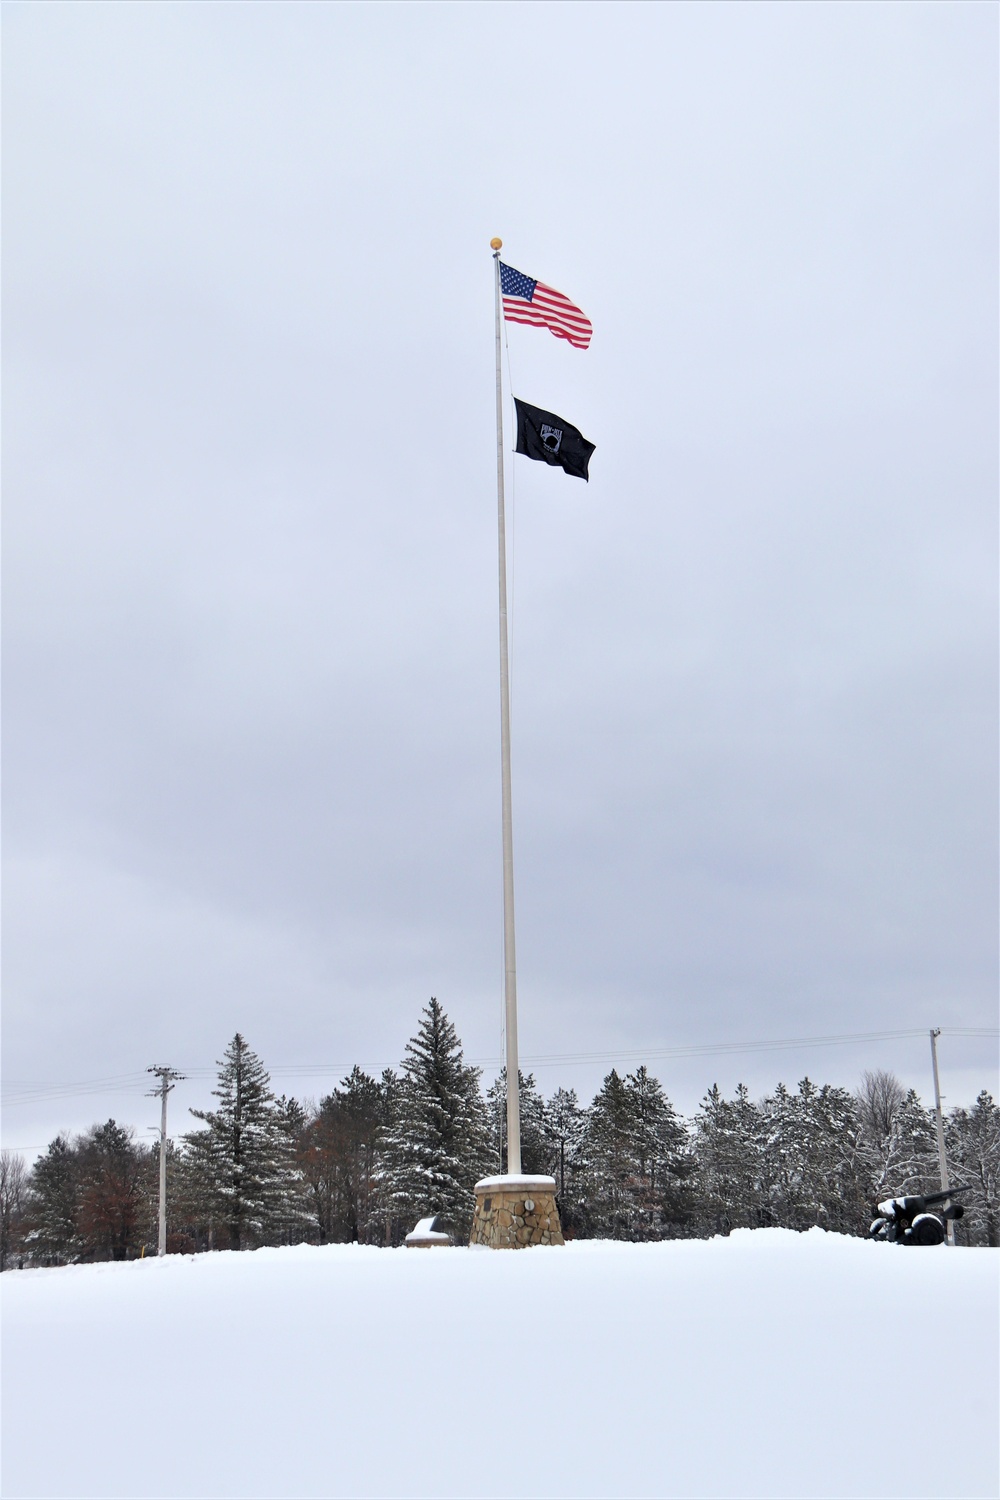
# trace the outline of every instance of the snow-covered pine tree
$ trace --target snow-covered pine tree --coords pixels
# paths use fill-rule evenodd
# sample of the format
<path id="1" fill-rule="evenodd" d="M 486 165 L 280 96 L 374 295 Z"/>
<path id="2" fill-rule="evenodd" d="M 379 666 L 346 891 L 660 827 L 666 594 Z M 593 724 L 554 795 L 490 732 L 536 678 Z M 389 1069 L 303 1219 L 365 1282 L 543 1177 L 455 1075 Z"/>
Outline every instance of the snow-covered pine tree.
<path id="1" fill-rule="evenodd" d="M 632 1102 L 625 1082 L 613 1068 L 605 1079 L 589 1110 L 584 1148 L 584 1229 L 590 1235 L 618 1239 L 635 1238 L 637 1217 L 634 1190 L 633 1128 L 634 1124 Z"/>
<path id="2" fill-rule="evenodd" d="M 946 1145 L 952 1182 L 963 1186 L 967 1184 L 972 1190 L 961 1198 L 967 1214 L 956 1226 L 957 1243 L 995 1247 L 1000 1245 L 1000 1110 L 989 1093 L 983 1089 L 971 1109 L 957 1108 L 951 1111 L 946 1122 Z"/>
<path id="3" fill-rule="evenodd" d="M 309 1239 L 315 1239 L 308 1186 L 303 1173 L 301 1159 L 304 1148 L 307 1126 L 306 1111 L 300 1100 L 282 1094 L 274 1103 L 285 1141 L 287 1153 L 287 1168 L 282 1205 L 272 1230 L 272 1238 L 283 1244 L 301 1243 Z"/>
<path id="4" fill-rule="evenodd" d="M 581 1107 L 575 1090 L 559 1088 L 546 1103 L 546 1118 L 553 1145 L 551 1174 L 556 1179 L 557 1199 L 563 1233 L 568 1239 L 574 1237 L 586 1227 L 586 1204 L 584 1149 L 588 1116 L 586 1110 Z"/>
<path id="5" fill-rule="evenodd" d="M 764 1122 L 763 1175 L 767 1185 L 772 1223 L 781 1227 L 803 1230 L 816 1225 L 844 1232 L 859 1232 L 869 1222 L 868 1196 L 859 1159 L 860 1123 L 855 1102 L 847 1091 L 826 1085 L 819 1088 L 807 1076 L 799 1083 L 797 1093 L 792 1094 L 780 1083 L 772 1096 L 763 1098 L 759 1107 Z"/>
<path id="6" fill-rule="evenodd" d="M 200 1252 L 214 1250 L 224 1237 L 224 1229 L 219 1235 L 219 1200 L 215 1188 L 215 1164 L 206 1133 L 199 1132 L 196 1144 L 192 1145 L 190 1136 L 181 1136 L 168 1143 L 167 1176 L 168 1234 L 181 1234 L 192 1250 Z"/>
<path id="7" fill-rule="evenodd" d="M 689 1185 L 693 1165 L 685 1126 L 672 1107 L 660 1082 L 642 1065 L 625 1080 L 632 1111 L 632 1155 L 635 1168 L 635 1232 L 637 1237 L 656 1239 L 683 1232 L 691 1221 L 693 1208 Z"/>
<path id="8" fill-rule="evenodd" d="M 589 1232 L 625 1240 L 657 1239 L 684 1231 L 692 1213 L 686 1184 L 692 1169 L 685 1127 L 672 1108 L 659 1081 L 643 1066 L 623 1079 L 612 1069 L 589 1110 L 584 1151 L 586 1163 L 585 1204 L 581 1205 Z"/>
<path id="9" fill-rule="evenodd" d="M 903 1191 L 933 1191 L 940 1188 L 939 1169 L 934 1110 L 924 1106 L 917 1092 L 911 1088 L 906 1091 L 898 1125 L 899 1169 L 905 1173 L 907 1184 Z"/>
<path id="10" fill-rule="evenodd" d="M 727 1101 L 715 1084 L 703 1099 L 693 1122 L 695 1167 L 693 1186 L 699 1219 L 708 1233 L 727 1235 L 733 1228 L 756 1228 L 772 1222 L 767 1192 L 763 1179 L 764 1128 L 761 1112 L 751 1099 L 746 1085 L 739 1084 L 733 1100 Z"/>
<path id="11" fill-rule="evenodd" d="M 718 1085 L 714 1083 L 702 1100 L 692 1123 L 695 1170 L 693 1184 L 697 1209 L 697 1218 L 703 1232 L 727 1235 L 733 1226 L 732 1196 L 724 1150 L 726 1142 L 725 1123 L 726 1102 Z"/>
<path id="12" fill-rule="evenodd" d="M 546 1117 L 554 1148 L 553 1174 L 559 1193 L 569 1193 L 572 1173 L 579 1169 L 582 1145 L 586 1131 L 587 1111 L 581 1106 L 575 1089 L 558 1088 L 546 1103 Z"/>
<path id="13" fill-rule="evenodd" d="M 81 1253 L 83 1246 L 78 1224 L 78 1177 L 76 1155 L 70 1143 L 61 1134 L 51 1142 L 45 1154 L 35 1163 L 30 1175 L 27 1202 L 25 1243 L 32 1260 L 43 1265 L 57 1265 L 74 1262 Z"/>
<path id="14" fill-rule="evenodd" d="M 552 1175 L 554 1142 L 549 1126 L 545 1103 L 538 1091 L 533 1075 L 524 1075 L 519 1072 L 519 1092 L 522 1171 L 526 1173 Z M 491 1150 L 499 1172 L 507 1172 L 506 1068 L 502 1068 L 498 1077 L 487 1092 L 486 1101 L 489 1114 L 491 1137 Z"/>
<path id="15" fill-rule="evenodd" d="M 296 1172 L 286 1123 L 271 1090 L 268 1075 L 259 1057 L 251 1050 L 240 1033 L 235 1035 L 219 1065 L 218 1086 L 212 1093 L 221 1101 L 217 1111 L 190 1111 L 208 1127 L 185 1136 L 190 1175 L 201 1184 L 206 1200 L 202 1208 L 227 1232 L 230 1248 L 238 1250 L 280 1239 L 288 1219 L 290 1205 L 297 1197 Z"/>
<path id="16" fill-rule="evenodd" d="M 397 1243 L 413 1225 L 410 1221 L 408 1209 L 405 1221 L 400 1209 L 394 1206 L 387 1164 L 387 1150 L 400 1110 L 402 1079 L 393 1068 L 385 1068 L 379 1080 L 380 1100 L 378 1128 L 376 1133 L 372 1182 L 373 1192 L 373 1214 L 377 1219 L 379 1227 L 378 1240 L 386 1246 Z"/>
<path id="17" fill-rule="evenodd" d="M 866 1233 L 870 1221 L 870 1190 L 861 1153 L 862 1127 L 855 1097 L 848 1090 L 832 1085 L 823 1085 L 806 1093 L 804 1082 L 799 1085 L 799 1107 L 806 1119 L 807 1153 L 803 1177 L 812 1206 L 810 1222 L 840 1233 Z"/>
<path id="18" fill-rule="evenodd" d="M 417 1033 L 406 1046 L 394 1107 L 394 1115 L 383 1135 L 379 1184 L 382 1209 L 397 1223 L 411 1224 L 424 1215 L 435 1214 L 460 1238 L 468 1234 L 474 1207 L 473 1184 L 496 1165 L 490 1153 L 488 1114 L 479 1086 L 480 1070 L 466 1064 L 455 1028 L 434 996 L 422 1013 Z"/>
<path id="19" fill-rule="evenodd" d="M 760 1159 L 760 1170 L 767 1201 L 767 1223 L 776 1227 L 793 1227 L 789 1221 L 795 1216 L 801 1167 L 800 1142 L 797 1138 L 798 1119 L 793 1101 L 785 1084 L 779 1081 L 772 1095 L 765 1096 L 759 1101 L 758 1108 L 763 1125 Z"/>

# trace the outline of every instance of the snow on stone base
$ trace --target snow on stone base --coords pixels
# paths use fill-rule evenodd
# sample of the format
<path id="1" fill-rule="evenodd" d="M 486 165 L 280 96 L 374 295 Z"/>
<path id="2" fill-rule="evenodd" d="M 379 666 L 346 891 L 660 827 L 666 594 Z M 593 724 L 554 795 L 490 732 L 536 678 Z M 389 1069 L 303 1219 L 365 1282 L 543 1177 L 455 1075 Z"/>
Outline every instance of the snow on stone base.
<path id="1" fill-rule="evenodd" d="M 477 1195 L 493 1191 L 508 1192 L 529 1191 L 533 1189 L 542 1192 L 546 1191 L 554 1194 L 556 1185 L 553 1177 L 541 1175 L 509 1175 L 505 1174 L 484 1178 L 477 1182 L 474 1189 Z"/>

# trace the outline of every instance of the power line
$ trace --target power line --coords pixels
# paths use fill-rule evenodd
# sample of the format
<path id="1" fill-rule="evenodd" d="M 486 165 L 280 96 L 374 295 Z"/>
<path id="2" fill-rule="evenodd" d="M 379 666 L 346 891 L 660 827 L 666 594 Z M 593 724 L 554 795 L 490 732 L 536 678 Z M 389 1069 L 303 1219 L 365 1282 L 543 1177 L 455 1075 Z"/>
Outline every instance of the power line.
<path id="1" fill-rule="evenodd" d="M 72 1082 L 32 1082 L 8 1083 L 4 1085 L 4 1094 L 13 1093 L 18 1096 L 40 1092 L 51 1095 L 62 1089 L 72 1089 L 77 1092 L 94 1091 L 102 1089 L 114 1089 L 116 1085 L 123 1085 L 128 1088 L 135 1087 L 145 1080 L 143 1072 L 136 1072 L 110 1076 L 103 1078 Z"/>
<path id="2" fill-rule="evenodd" d="M 522 1062 L 537 1067 L 593 1063 L 635 1062 L 726 1055 L 751 1055 L 764 1052 L 878 1043 L 926 1036 L 926 1027 L 858 1033 L 714 1043 L 686 1044 L 672 1046 L 524 1055 Z M 145 1071 L 77 1082 L 8 1084 L 4 1091 L 7 1105 L 51 1102 L 102 1093 L 134 1094 L 143 1090 L 146 1083 Z M 343 1077 L 355 1064 L 341 1063 L 303 1063 L 279 1065 L 268 1070 L 271 1077 Z M 999 1027 L 942 1028 L 942 1035 L 986 1039 L 1000 1036 Z M 209 1067 L 187 1068 L 185 1078 L 196 1081 L 216 1077 L 216 1069 Z M 498 1068 L 503 1062 L 499 1054 L 468 1059 L 475 1065 Z"/>
<path id="3" fill-rule="evenodd" d="M 523 1059 L 539 1065 L 553 1065 L 588 1062 L 631 1061 L 723 1055 L 750 1054 L 771 1051 L 791 1050 L 901 1040 L 925 1036 L 925 1028 L 908 1028 L 878 1032 L 753 1041 L 694 1044 L 669 1047 L 625 1050 L 612 1053 L 572 1053 L 539 1055 Z M 948 1029 L 948 1035 L 1000 1036 L 1000 1028 Z"/>

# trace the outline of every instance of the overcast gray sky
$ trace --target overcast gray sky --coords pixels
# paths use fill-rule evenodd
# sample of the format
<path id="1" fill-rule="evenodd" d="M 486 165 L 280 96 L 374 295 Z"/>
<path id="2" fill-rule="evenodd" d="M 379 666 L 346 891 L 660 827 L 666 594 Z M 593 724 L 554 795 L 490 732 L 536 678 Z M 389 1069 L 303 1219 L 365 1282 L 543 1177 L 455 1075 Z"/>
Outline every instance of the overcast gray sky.
<path id="1" fill-rule="evenodd" d="M 5 1141 L 29 1149 L 106 1116 L 153 1124 L 140 1072 L 154 1062 L 202 1072 L 176 1092 L 178 1129 L 234 1030 L 241 1029 L 287 1091 L 317 1096 L 351 1065 L 395 1065 L 430 993 L 450 1012 L 472 1058 L 500 1056 L 501 955 L 492 234 L 511 264 L 572 296 L 595 324 L 586 354 L 523 326 L 508 334 L 514 391 L 576 423 L 597 446 L 589 486 L 520 457 L 513 465 L 513 765 L 521 1044 L 525 1057 L 594 1056 L 535 1067 L 541 1085 L 593 1091 L 613 1060 L 643 1052 L 680 1108 L 692 1110 L 706 1087 L 814 1078 L 853 1085 L 863 1066 L 890 1067 L 929 1095 L 927 1034 L 849 1046 L 657 1060 L 670 1047 L 939 1027 L 949 1103 L 996 1085 L 996 1040 L 959 1033 L 997 1025 L 997 7 L 992 4 L 73 4 L 4 5 L 5 656 L 5 1079 L 44 1093 L 5 1112 Z"/>

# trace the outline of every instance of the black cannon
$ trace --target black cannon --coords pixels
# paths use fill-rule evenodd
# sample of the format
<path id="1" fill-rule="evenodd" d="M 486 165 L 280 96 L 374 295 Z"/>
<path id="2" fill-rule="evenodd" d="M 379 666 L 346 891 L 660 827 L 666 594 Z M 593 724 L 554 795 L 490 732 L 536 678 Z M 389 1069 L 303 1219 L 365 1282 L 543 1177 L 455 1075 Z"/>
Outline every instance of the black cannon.
<path id="1" fill-rule="evenodd" d="M 966 1186 L 928 1194 L 900 1196 L 880 1202 L 877 1206 L 879 1216 L 871 1223 L 868 1236 L 877 1240 L 909 1245 L 931 1246 L 940 1244 L 945 1240 L 947 1220 L 960 1220 L 964 1215 L 964 1208 L 951 1200 L 970 1189 Z M 942 1204 L 936 1213 L 928 1211 Z"/>

